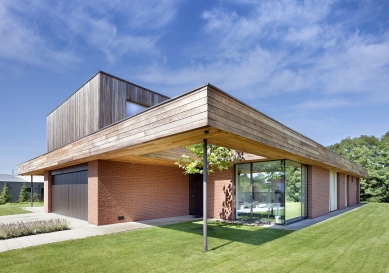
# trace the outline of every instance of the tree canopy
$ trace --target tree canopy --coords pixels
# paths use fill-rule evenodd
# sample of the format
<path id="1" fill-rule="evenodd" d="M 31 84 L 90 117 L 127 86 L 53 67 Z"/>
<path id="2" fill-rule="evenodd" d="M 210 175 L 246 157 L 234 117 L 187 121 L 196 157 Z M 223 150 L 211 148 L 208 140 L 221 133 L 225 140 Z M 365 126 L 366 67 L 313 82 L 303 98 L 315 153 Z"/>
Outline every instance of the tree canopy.
<path id="1" fill-rule="evenodd" d="M 369 136 L 363 135 L 356 138 L 347 138 L 342 140 L 338 143 L 328 146 L 329 149 L 339 154 L 364 168 L 368 171 L 368 178 L 360 180 L 361 184 L 361 201 L 380 202 L 389 202 L 389 132 L 388 132 L 380 138 L 373 136 Z"/>
<path id="2" fill-rule="evenodd" d="M 208 144 L 207 155 L 207 160 L 208 162 L 207 166 L 208 174 L 212 173 L 216 170 L 222 171 L 228 169 L 238 162 L 244 160 L 243 156 L 243 152 L 234 151 L 228 148 L 218 146 L 212 144 Z M 180 168 L 184 169 L 184 174 L 193 174 L 197 173 L 202 174 L 203 172 L 203 153 L 204 155 L 203 148 L 204 147 L 203 143 L 198 143 L 200 144 L 196 144 L 185 146 L 186 149 L 196 157 L 194 158 L 184 154 L 180 157 L 176 163 Z"/>

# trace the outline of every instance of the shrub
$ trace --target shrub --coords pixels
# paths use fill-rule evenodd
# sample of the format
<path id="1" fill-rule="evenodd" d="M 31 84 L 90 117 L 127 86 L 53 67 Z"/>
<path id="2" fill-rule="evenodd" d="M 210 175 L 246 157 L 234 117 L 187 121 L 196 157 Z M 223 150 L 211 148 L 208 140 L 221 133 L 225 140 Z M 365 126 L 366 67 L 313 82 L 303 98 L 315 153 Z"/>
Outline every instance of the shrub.
<path id="1" fill-rule="evenodd" d="M 40 202 L 41 200 L 36 192 L 35 194 L 34 192 L 33 197 L 33 202 Z"/>
<path id="2" fill-rule="evenodd" d="M 24 222 L 21 221 L 13 223 L 4 224 L 0 224 L 0 239 L 6 239 L 19 237 L 24 236 L 44 233 L 48 233 L 56 231 L 66 230 L 69 229 L 69 222 L 64 219 L 53 219 L 49 220 L 43 220 Z"/>
<path id="3" fill-rule="evenodd" d="M 12 196 L 9 192 L 9 190 L 7 184 L 5 183 L 2 191 L 0 197 L 0 204 L 2 204 L 9 203 L 11 200 Z"/>
<path id="4" fill-rule="evenodd" d="M 30 197 L 26 186 L 24 182 L 23 185 L 21 188 L 19 196 L 19 202 L 25 202 L 29 201 Z"/>

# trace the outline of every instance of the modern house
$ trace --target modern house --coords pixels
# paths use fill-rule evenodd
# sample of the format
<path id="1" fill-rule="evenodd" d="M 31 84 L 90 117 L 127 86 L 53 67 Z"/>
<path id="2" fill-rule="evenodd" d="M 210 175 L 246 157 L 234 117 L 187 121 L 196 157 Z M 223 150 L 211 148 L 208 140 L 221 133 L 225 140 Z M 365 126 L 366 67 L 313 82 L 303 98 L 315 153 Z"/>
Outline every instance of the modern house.
<path id="1" fill-rule="evenodd" d="M 200 87 L 176 97 L 170 98 L 103 72 L 99 72 L 47 116 L 47 153 L 19 165 L 17 173 L 25 175 L 44 175 L 45 210 L 85 220 L 96 225 L 178 216 L 191 214 L 202 215 L 202 176 L 194 175 L 185 176 L 175 163 L 183 153 L 190 153 L 183 148 L 191 144 L 202 143 L 205 138 L 210 143 L 243 152 L 245 160 L 228 171 L 211 173 L 208 177 L 207 215 L 211 218 L 264 220 L 280 224 L 286 224 L 307 218 L 313 218 L 359 203 L 359 179 L 368 176 L 365 170 L 310 139 L 300 134 L 209 84 Z"/>
<path id="2" fill-rule="evenodd" d="M 15 175 L 1 174 L 0 175 L 0 192 L 3 189 L 5 184 L 7 185 L 9 192 L 10 193 L 12 197 L 11 201 L 16 203 L 19 199 L 20 192 L 23 185 L 25 185 L 27 190 L 27 192 L 31 193 L 31 180 L 26 180 L 29 178 L 20 177 Z M 33 178 L 33 193 L 36 193 L 37 197 L 37 198 L 42 199 L 44 198 L 44 185 L 43 181 L 41 181 L 40 177 L 35 177 L 35 181 Z"/>

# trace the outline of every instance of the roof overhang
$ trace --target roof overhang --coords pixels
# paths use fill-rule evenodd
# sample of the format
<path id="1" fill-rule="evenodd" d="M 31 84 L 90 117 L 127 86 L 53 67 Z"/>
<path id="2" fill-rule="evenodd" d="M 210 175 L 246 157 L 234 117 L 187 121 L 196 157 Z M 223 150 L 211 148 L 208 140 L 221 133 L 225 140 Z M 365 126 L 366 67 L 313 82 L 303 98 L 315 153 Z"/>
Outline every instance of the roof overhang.
<path id="1" fill-rule="evenodd" d="M 288 159 L 298 161 L 306 164 L 318 166 L 358 177 L 367 177 L 366 170 L 333 152 L 328 149 L 241 102 L 213 86 L 208 84 L 172 99 L 166 101 L 138 114 L 111 125 L 74 142 L 21 164 L 18 167 L 18 173 L 25 175 L 41 175 L 47 170 L 51 170 L 96 160 L 107 160 L 170 166 L 174 166 L 184 146 L 202 142 L 205 137 L 209 143 L 245 152 L 248 161 L 261 160 Z M 203 134 L 205 130 L 209 131 L 208 135 Z"/>

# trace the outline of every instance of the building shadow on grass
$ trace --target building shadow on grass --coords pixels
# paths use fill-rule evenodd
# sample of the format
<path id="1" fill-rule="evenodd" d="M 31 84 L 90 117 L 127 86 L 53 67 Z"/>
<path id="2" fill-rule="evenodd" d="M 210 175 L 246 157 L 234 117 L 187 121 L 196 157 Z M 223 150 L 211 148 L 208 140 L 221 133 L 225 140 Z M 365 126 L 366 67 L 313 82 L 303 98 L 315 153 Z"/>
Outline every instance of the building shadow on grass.
<path id="1" fill-rule="evenodd" d="M 210 221 L 208 224 L 208 238 L 214 238 L 228 240 L 229 242 L 218 246 L 210 250 L 214 250 L 229 244 L 233 242 L 237 242 L 255 245 L 260 245 L 285 236 L 294 232 L 290 230 L 282 230 L 265 228 L 254 226 L 246 226 L 234 224 L 229 224 L 222 222 Z M 162 228 L 174 230 L 182 232 L 186 232 L 198 235 L 202 237 L 203 234 L 202 229 L 203 228 L 202 221 L 194 221 L 177 224 L 159 226 Z"/>

